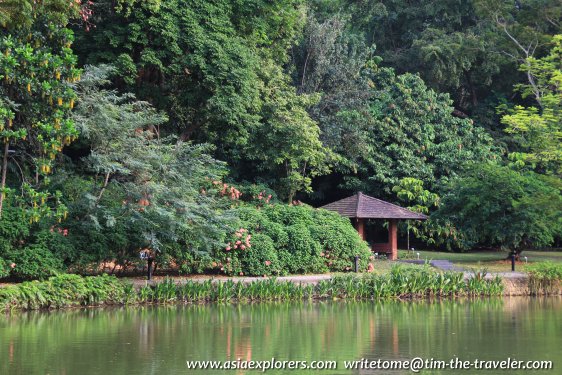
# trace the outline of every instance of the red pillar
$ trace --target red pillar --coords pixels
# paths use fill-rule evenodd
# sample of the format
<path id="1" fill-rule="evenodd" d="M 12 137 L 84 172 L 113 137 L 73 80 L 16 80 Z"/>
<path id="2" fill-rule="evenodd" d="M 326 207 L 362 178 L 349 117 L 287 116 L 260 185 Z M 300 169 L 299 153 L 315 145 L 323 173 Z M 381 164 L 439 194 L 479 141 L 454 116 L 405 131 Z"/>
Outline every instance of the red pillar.
<path id="1" fill-rule="evenodd" d="M 397 231 L 398 229 L 397 224 L 397 220 L 393 219 L 389 220 L 389 243 L 391 252 L 390 259 L 391 260 L 396 260 L 398 257 L 397 235 Z"/>
<path id="2" fill-rule="evenodd" d="M 362 240 L 365 240 L 364 225 L 364 219 L 360 218 L 357 218 L 356 220 L 356 224 L 355 226 L 358 233 Z"/>

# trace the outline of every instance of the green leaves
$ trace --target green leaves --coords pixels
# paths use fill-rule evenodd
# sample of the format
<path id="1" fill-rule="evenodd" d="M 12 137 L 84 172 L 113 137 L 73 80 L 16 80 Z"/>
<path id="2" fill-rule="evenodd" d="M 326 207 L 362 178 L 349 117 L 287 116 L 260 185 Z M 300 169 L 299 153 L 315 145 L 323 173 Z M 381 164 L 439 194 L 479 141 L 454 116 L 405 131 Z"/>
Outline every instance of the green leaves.
<path id="1" fill-rule="evenodd" d="M 69 116 L 74 106 L 76 97 L 72 85 L 79 79 L 81 71 L 76 66 L 77 59 L 70 48 L 73 41 L 73 32 L 65 28 L 68 17 L 78 16 L 80 5 L 76 3 L 62 5 L 60 1 L 49 1 L 39 4 L 20 3 L 21 8 L 9 8 L 16 13 L 23 10 L 27 21 L 20 24 L 8 24 L 0 33 L 0 75 L 2 82 L 0 89 L 0 136 L 4 145 L 4 161 L 2 167 L 2 192 L 6 192 L 11 188 L 21 192 L 19 199 L 29 214 L 30 220 L 36 222 L 42 217 L 53 215 L 59 218 L 64 216 L 63 206 L 54 209 L 48 203 L 49 199 L 55 204 L 59 202 L 58 196 L 47 197 L 44 188 L 48 185 L 55 160 L 65 146 L 69 145 L 77 136 L 77 130 Z M 3 193 L 0 199 L 0 216 L 4 197 Z M 8 173 L 9 167 L 17 171 L 12 175 Z"/>
<path id="2" fill-rule="evenodd" d="M 311 181 L 313 177 L 325 174 L 329 172 L 330 163 L 335 160 L 335 155 L 328 149 L 323 146 L 320 140 L 320 129 L 307 113 L 307 109 L 318 100 L 317 96 L 304 94 L 298 95 L 295 89 L 289 85 L 288 79 L 277 66 L 271 62 L 260 70 L 260 75 L 264 83 L 260 90 L 263 102 L 261 114 L 261 121 L 251 134 L 245 153 L 250 160 L 255 160 L 256 169 L 267 173 L 266 177 L 284 198 L 291 202 L 296 192 L 303 191 L 310 191 Z"/>
<path id="3" fill-rule="evenodd" d="M 440 94 L 428 89 L 420 77 L 412 74 L 396 75 L 392 69 L 382 68 L 370 73 L 371 85 L 370 114 L 372 118 L 368 133 L 370 151 L 359 164 L 358 174 L 346 177 L 348 186 L 353 189 L 374 193 L 380 196 L 385 193 L 390 195 L 392 186 L 398 185 L 401 178 L 415 178 L 421 180 L 430 190 L 434 190 L 438 181 L 453 177 L 461 172 L 465 164 L 495 157 L 490 137 L 481 129 L 474 126 L 471 120 L 453 117 L 448 95 Z"/>
<path id="4" fill-rule="evenodd" d="M 329 271 L 351 271 L 354 256 L 360 256 L 360 269 L 365 270 L 370 259 L 370 251 L 366 243 L 360 238 L 348 219 L 326 210 L 317 210 L 305 205 L 292 206 L 281 204 L 272 204 L 257 209 L 248 205 L 240 206 L 235 212 L 240 219 L 240 227 L 237 236 L 224 247 L 216 250 L 214 255 L 217 260 L 215 267 L 228 274 L 238 274 L 242 272 L 246 275 L 276 275 L 306 273 L 319 273 Z M 250 247 L 240 247 L 236 245 L 236 240 L 242 244 L 249 234 Z"/>
<path id="5" fill-rule="evenodd" d="M 546 177 L 530 172 L 520 173 L 509 168 L 491 164 L 484 164 L 473 169 L 466 177 L 455 179 L 448 187 L 441 206 L 434 218 L 449 218 L 463 234 L 465 240 L 464 247 L 469 248 L 476 245 L 499 246 L 519 251 L 529 247 L 549 246 L 556 237 L 562 234 L 560 213 L 562 209 L 561 185 L 559 179 Z"/>
<path id="6" fill-rule="evenodd" d="M 95 177 L 93 189 L 77 199 L 74 205 L 79 220 L 90 224 L 79 227 L 80 235 L 93 237 L 95 231 L 104 231 L 108 241 L 116 247 L 123 261 L 136 256 L 138 249 L 147 247 L 152 251 L 164 254 L 177 244 L 182 244 L 185 252 L 210 250 L 225 224 L 220 211 L 213 198 L 204 194 L 201 189 L 213 180 L 220 179 L 224 172 L 223 165 L 209 156 L 210 147 L 206 145 L 193 145 L 168 137 L 161 137 L 160 126 L 167 117 L 153 109 L 148 103 L 138 101 L 131 95 L 121 95 L 101 88 L 111 68 L 101 67 L 88 69 L 78 87 L 81 100 L 74 117 L 92 153 L 83 159 L 84 164 Z M 125 239 L 114 238 L 113 230 L 118 235 L 125 234 Z M 105 256 L 110 256 L 111 252 L 106 252 Z"/>
<path id="7" fill-rule="evenodd" d="M 423 181 L 415 178 L 404 178 L 399 181 L 399 184 L 393 187 L 392 190 L 400 200 L 404 202 L 409 206 L 408 208 L 414 211 L 427 214 L 430 208 L 438 206 L 439 202 L 439 196 L 423 188 Z"/>
<path id="8" fill-rule="evenodd" d="M 529 84 L 519 85 L 518 89 L 522 91 L 523 96 L 533 95 L 540 107 L 529 107 L 517 106 L 510 112 L 501 118 L 501 122 L 507 125 L 505 131 L 515 136 L 520 143 L 523 152 L 512 153 L 510 158 L 520 166 L 529 165 L 538 172 L 561 175 L 562 171 L 562 35 L 556 35 L 553 39 L 554 45 L 549 55 L 539 59 L 528 57 L 520 69 L 529 73 Z"/>

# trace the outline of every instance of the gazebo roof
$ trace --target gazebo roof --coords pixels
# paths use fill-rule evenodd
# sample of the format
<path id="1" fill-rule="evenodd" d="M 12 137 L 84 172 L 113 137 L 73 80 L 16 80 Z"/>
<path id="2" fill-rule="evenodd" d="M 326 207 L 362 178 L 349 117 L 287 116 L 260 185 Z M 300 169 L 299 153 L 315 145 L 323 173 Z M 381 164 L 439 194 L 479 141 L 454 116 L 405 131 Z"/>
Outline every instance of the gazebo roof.
<path id="1" fill-rule="evenodd" d="M 426 215 L 418 213 L 385 201 L 369 196 L 360 192 L 352 196 L 342 199 L 321 207 L 321 208 L 337 212 L 344 217 L 355 218 L 386 219 L 406 219 L 425 220 L 429 218 Z"/>

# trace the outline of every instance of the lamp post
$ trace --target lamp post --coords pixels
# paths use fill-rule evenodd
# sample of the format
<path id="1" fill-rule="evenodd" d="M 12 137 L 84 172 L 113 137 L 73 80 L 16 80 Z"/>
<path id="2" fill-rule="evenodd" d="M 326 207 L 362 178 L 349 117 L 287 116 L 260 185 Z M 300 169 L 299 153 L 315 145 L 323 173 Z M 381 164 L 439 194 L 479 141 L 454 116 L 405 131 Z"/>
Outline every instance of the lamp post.
<path id="1" fill-rule="evenodd" d="M 515 265 L 516 253 L 514 252 L 512 252 L 511 259 L 511 268 L 512 272 L 515 271 Z"/>
<path id="2" fill-rule="evenodd" d="M 147 262 L 147 280 L 151 281 L 152 275 L 152 270 L 153 266 L 154 258 L 149 251 L 142 251 L 139 253 L 140 259 L 148 261 Z"/>

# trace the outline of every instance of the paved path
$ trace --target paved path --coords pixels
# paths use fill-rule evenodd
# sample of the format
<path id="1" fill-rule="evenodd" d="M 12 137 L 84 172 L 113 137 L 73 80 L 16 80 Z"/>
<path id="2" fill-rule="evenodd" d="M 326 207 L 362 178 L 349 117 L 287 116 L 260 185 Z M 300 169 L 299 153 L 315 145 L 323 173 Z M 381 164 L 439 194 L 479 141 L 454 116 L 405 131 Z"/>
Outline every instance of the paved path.
<path id="1" fill-rule="evenodd" d="M 463 272 L 466 270 L 465 269 L 457 266 L 448 260 L 431 260 L 430 259 L 429 264 L 434 267 L 442 270 L 447 271 Z M 425 264 L 426 260 L 401 260 L 400 262 L 412 264 L 417 264 L 421 265 Z"/>
<path id="2" fill-rule="evenodd" d="M 473 276 L 474 272 L 458 266 L 454 264 L 448 260 L 430 260 L 430 265 L 434 267 L 444 271 L 463 272 L 466 279 Z M 485 278 L 492 278 L 498 276 L 509 279 L 522 278 L 528 278 L 527 274 L 520 272 L 488 272 Z M 408 260 L 402 262 L 417 264 L 423 264 L 426 262 L 422 260 Z"/>
<path id="3" fill-rule="evenodd" d="M 457 266 L 448 260 L 434 260 L 430 261 L 430 263 L 433 267 L 446 271 L 464 272 L 465 270 L 464 268 Z"/>

